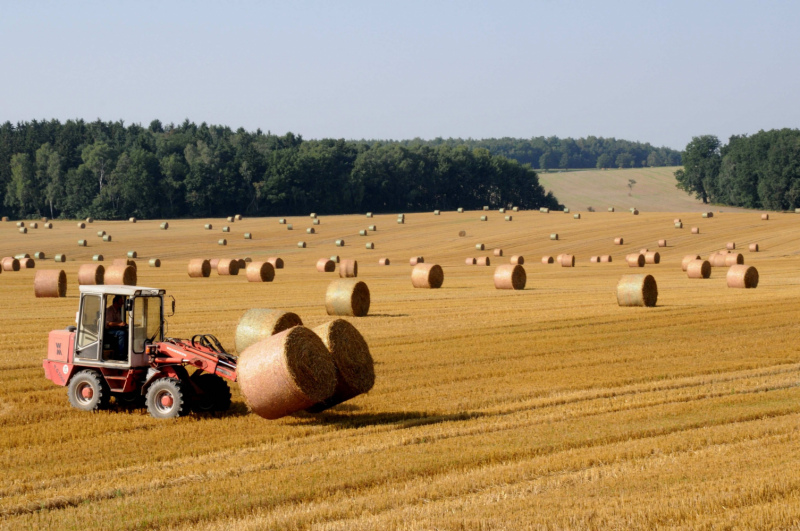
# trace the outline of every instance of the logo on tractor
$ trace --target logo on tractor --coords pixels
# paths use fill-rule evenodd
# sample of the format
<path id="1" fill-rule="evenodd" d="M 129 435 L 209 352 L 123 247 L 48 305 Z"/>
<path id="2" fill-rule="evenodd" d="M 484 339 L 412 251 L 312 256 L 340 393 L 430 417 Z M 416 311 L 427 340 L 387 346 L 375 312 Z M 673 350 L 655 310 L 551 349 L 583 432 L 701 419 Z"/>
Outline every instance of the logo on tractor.
<path id="1" fill-rule="evenodd" d="M 68 373 L 68 367 L 65 363 L 65 365 L 63 365 L 62 370 L 65 375 Z"/>
<path id="2" fill-rule="evenodd" d="M 57 351 L 56 355 L 59 357 L 61 357 L 62 356 L 61 345 L 60 343 L 56 343 L 56 347 Z"/>

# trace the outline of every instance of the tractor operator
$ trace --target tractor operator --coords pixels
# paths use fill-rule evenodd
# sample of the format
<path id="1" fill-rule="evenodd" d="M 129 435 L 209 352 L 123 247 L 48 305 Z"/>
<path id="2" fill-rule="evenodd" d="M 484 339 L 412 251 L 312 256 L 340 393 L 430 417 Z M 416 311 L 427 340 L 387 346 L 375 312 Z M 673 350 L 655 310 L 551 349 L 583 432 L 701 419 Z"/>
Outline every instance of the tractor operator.
<path id="1" fill-rule="evenodd" d="M 122 314 L 122 308 L 124 304 L 125 297 L 121 295 L 117 295 L 113 297 L 112 306 L 108 307 L 106 311 L 106 326 L 109 337 L 116 339 L 117 353 L 118 359 L 127 360 L 127 327 Z"/>

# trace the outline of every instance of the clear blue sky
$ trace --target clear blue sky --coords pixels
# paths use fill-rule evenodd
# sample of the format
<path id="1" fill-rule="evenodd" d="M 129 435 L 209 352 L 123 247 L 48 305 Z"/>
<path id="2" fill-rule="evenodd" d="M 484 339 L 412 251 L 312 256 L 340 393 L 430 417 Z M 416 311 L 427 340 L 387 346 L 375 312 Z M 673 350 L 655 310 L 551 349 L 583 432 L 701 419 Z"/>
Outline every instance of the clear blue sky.
<path id="1" fill-rule="evenodd" d="M 693 135 L 716 134 L 724 141 L 732 134 L 752 134 L 763 128 L 800 127 L 800 2 L 711 1 L 585 1 L 400 2 L 96 1 L 53 2 L 0 1 L 0 122 L 74 118 L 112 120 L 147 124 L 156 117 L 165 123 L 189 120 L 282 133 L 291 131 L 307 138 L 385 138 L 581 136 L 611 136 L 682 149 Z"/>

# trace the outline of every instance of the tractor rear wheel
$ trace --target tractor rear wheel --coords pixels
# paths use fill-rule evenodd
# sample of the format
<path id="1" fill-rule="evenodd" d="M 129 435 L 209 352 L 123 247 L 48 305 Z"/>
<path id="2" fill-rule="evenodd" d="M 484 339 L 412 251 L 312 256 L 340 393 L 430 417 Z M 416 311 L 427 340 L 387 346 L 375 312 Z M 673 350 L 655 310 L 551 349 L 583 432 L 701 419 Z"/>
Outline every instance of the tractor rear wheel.
<path id="1" fill-rule="evenodd" d="M 231 402 L 231 391 L 226 381 L 222 378 L 213 374 L 205 373 L 193 378 L 194 382 L 201 390 L 202 394 L 195 396 L 193 403 L 193 408 L 199 412 L 211 412 L 226 411 L 230 408 Z"/>
<path id="2" fill-rule="evenodd" d="M 71 405 L 76 408 L 85 411 L 93 411 L 107 407 L 110 397 L 110 391 L 106 381 L 102 376 L 95 371 L 91 370 L 83 370 L 74 375 L 70 381 L 68 387 L 68 397 Z"/>
<path id="3" fill-rule="evenodd" d="M 174 378 L 162 378 L 157 380 L 149 386 L 146 396 L 146 403 L 149 414 L 156 418 L 162 419 L 179 417 L 187 413 L 188 411 L 184 382 Z"/>

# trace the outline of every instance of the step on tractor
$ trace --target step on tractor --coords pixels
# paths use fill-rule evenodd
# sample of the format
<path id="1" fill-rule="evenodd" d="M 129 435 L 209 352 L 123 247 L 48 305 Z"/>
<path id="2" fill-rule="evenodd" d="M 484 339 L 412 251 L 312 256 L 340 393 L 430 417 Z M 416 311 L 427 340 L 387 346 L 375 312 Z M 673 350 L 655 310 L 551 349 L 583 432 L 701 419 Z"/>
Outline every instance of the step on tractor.
<path id="1" fill-rule="evenodd" d="M 226 353 L 214 335 L 197 335 L 189 339 L 166 338 L 166 324 L 164 312 L 165 290 L 145 287 L 118 285 L 80 286 L 80 303 L 75 326 L 49 332 L 47 359 L 42 362 L 46 377 L 56 384 L 67 387 L 69 401 L 76 409 L 92 411 L 108 407 L 112 399 L 119 405 L 129 407 L 146 407 L 152 416 L 158 418 L 178 417 L 191 411 L 212 412 L 228 410 L 231 403 L 231 393 L 227 381 L 237 381 L 236 356 Z M 172 297 L 171 316 L 175 311 L 175 301 Z"/>

